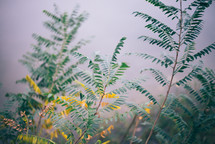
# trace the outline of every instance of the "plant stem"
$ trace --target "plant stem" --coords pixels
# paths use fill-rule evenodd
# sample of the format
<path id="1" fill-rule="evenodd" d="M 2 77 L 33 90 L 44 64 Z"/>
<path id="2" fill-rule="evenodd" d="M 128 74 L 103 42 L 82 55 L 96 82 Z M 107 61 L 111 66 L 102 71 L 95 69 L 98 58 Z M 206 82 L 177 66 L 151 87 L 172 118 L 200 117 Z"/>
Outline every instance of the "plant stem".
<path id="1" fill-rule="evenodd" d="M 42 118 L 43 117 L 39 116 L 40 117 L 37 125 L 36 135 L 40 136 L 39 131 L 40 131 L 40 127 Z"/>
<path id="2" fill-rule="evenodd" d="M 103 94 L 104 95 L 102 95 L 98 105 L 96 109 L 96 111 L 94 115 L 96 115 L 100 106 L 102 101 L 105 94 L 105 90 Z"/>
<path id="3" fill-rule="evenodd" d="M 183 143 L 185 143 L 187 139 L 188 139 L 192 131 L 192 128 L 190 128 L 189 132 L 185 139 L 184 139 Z"/>
<path id="4" fill-rule="evenodd" d="M 56 70 L 53 76 L 53 80 L 50 90 L 49 88 L 49 92 L 50 94 L 54 86 L 54 83 L 56 79 L 58 71 L 60 64 L 60 63 L 62 56 L 63 50 L 66 43 L 66 36 L 62 44 L 62 46 L 60 50 L 59 59 L 58 60 L 59 62 L 57 64 Z M 64 35 L 65 35 L 65 34 L 64 33 Z"/>
<path id="5" fill-rule="evenodd" d="M 123 143 L 124 140 L 127 135 L 128 135 L 129 131 L 131 128 L 136 119 L 137 115 L 135 115 L 132 120 L 129 126 L 126 131 L 126 132 L 122 138 L 120 143 Z"/>
<path id="6" fill-rule="evenodd" d="M 136 119 L 136 121 L 135 125 L 132 136 L 133 138 L 135 136 L 136 130 L 139 123 L 139 116 L 137 116 Z M 133 143 L 131 138 L 130 143 L 131 144 Z"/>
<path id="7" fill-rule="evenodd" d="M 27 129 L 26 134 L 28 137 L 29 127 L 29 121 L 27 116 L 25 115 L 27 122 L 26 126 L 27 124 Z"/>
<path id="8" fill-rule="evenodd" d="M 145 143 L 145 144 L 149 144 L 148 143 L 152 135 L 154 129 L 157 123 L 160 116 L 162 110 L 165 104 L 169 94 L 172 84 L 175 74 L 174 72 L 176 68 L 178 59 L 179 51 L 179 50 L 181 46 L 181 42 L 182 26 L 182 0 L 180 0 L 180 30 L 179 35 L 178 46 L 178 50 L 177 48 L 176 53 L 174 65 L 172 71 L 170 82 L 170 83 L 167 90 L 165 98 L 162 104 L 155 120 L 149 135 Z"/>
<path id="9" fill-rule="evenodd" d="M 82 138 L 85 133 L 86 133 L 87 129 L 85 129 L 79 138 L 78 138 L 74 144 L 77 144 L 81 138 Z"/>
<path id="10" fill-rule="evenodd" d="M 95 111 L 94 115 L 98 114 L 99 107 L 101 106 L 101 103 L 105 94 L 106 87 L 105 85 L 103 93 L 101 97 L 98 105 L 96 109 L 96 113 Z M 85 133 L 86 133 L 87 129 L 85 129 L 81 135 L 75 142 L 74 144 L 77 144 Z"/>
<path id="11" fill-rule="evenodd" d="M 57 64 L 56 70 L 53 76 L 53 81 L 51 85 L 51 87 L 48 92 L 51 93 L 52 90 L 54 86 L 54 82 L 56 79 L 59 67 L 60 63 L 60 59 L 62 58 L 63 49 L 65 45 L 66 41 L 66 36 L 62 44 L 60 52 L 58 61 L 59 61 Z M 36 133 L 39 134 L 41 121 L 42 121 L 42 117 L 40 116 L 37 127 L 37 129 Z"/>

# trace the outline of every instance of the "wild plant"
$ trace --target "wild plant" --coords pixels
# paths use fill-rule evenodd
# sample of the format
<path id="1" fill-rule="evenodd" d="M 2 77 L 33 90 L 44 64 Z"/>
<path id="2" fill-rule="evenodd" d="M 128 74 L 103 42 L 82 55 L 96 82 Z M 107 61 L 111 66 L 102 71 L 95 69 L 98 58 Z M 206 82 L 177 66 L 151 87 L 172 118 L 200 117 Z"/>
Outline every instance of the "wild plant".
<path id="1" fill-rule="evenodd" d="M 134 54 L 143 58 L 151 60 L 154 63 L 161 65 L 162 69 L 170 69 L 171 73 L 169 80 L 160 70 L 152 68 L 146 69 L 152 73 L 156 81 L 164 87 L 168 88 L 167 89 L 164 99 L 159 105 L 160 108 L 154 121 L 150 132 L 145 142 L 145 144 L 149 143 L 149 141 L 155 129 L 161 114 L 164 114 L 166 102 L 170 93 L 171 88 L 175 85 L 181 85 L 185 86 L 188 81 L 192 80 L 195 74 L 198 73 L 199 69 L 191 69 L 191 62 L 193 62 L 212 52 L 215 48 L 215 43 L 211 44 L 197 52 L 195 52 L 195 41 L 201 32 L 203 26 L 203 22 L 202 18 L 206 9 L 212 5 L 213 0 L 196 0 L 192 1 L 189 5 L 184 8 L 183 5 L 183 0 L 176 0 L 179 6 L 180 7 L 169 6 L 162 2 L 158 0 L 145 0 L 154 6 L 159 8 L 164 14 L 166 16 L 172 20 L 177 21 L 176 29 L 173 29 L 166 24 L 151 16 L 142 12 L 134 12 L 135 17 L 139 17 L 144 20 L 148 23 L 145 27 L 154 33 L 158 35 L 159 39 L 154 38 L 147 36 L 142 36 L 138 37 L 144 41 L 149 42 L 149 44 L 157 46 L 164 49 L 166 51 L 168 51 L 169 55 L 163 55 L 160 59 L 152 55 L 144 53 L 136 53 Z M 185 71 L 190 70 L 190 73 L 182 79 L 174 83 L 174 79 L 176 75 Z M 135 53 L 129 53 L 130 55 Z"/>

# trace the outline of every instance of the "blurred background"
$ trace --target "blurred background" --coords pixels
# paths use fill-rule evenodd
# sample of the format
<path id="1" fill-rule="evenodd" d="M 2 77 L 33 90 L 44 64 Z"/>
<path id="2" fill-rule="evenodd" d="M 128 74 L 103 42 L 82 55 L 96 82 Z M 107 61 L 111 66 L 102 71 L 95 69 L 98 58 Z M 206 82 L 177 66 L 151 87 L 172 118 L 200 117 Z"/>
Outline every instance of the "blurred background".
<path id="1" fill-rule="evenodd" d="M 170 23 L 169 19 L 162 15 L 160 10 L 147 3 L 143 0 L 48 0 L 50 1 L 39 0 L 35 1 L 31 0 L 21 0 L 17 1 L 11 0 L 0 0 L 0 16 L 1 20 L 0 25 L 0 81 L 1 85 L 0 92 L 1 100 L 0 105 L 4 100 L 4 95 L 8 92 L 20 92 L 26 89 L 23 85 L 19 84 L 15 85 L 15 81 L 25 77 L 28 73 L 27 69 L 17 61 L 27 52 L 32 50 L 30 45 L 35 42 L 32 36 L 33 32 L 45 36 L 49 36 L 51 33 L 42 26 L 44 21 L 48 20 L 46 16 L 42 13 L 43 10 L 54 11 L 54 3 L 59 7 L 60 12 L 66 12 L 70 13 L 78 4 L 80 7 L 80 12 L 85 11 L 89 13 L 89 18 L 81 27 L 76 38 L 78 41 L 82 38 L 87 39 L 91 39 L 91 42 L 81 49 L 80 52 L 90 57 L 96 50 L 105 55 L 112 53 L 121 37 L 125 36 L 127 39 L 121 53 L 120 59 L 127 62 L 132 68 L 127 72 L 126 77 L 133 78 L 138 77 L 141 69 L 154 66 L 149 61 L 145 61 L 137 57 L 128 56 L 124 56 L 124 53 L 129 52 L 143 52 L 160 57 L 159 56 L 163 50 L 159 48 L 150 46 L 137 38 L 142 35 L 148 35 L 154 37 L 154 34 L 144 28 L 145 22 L 131 14 L 135 11 L 140 11 L 149 14 L 163 22 L 167 23 L 170 27 L 175 28 L 175 23 L 171 21 Z M 196 41 L 197 42 L 196 49 L 202 49 L 215 41 L 215 34 L 214 30 L 215 26 L 215 18 L 214 20 L 215 9 L 214 5 L 207 9 L 204 17 L 205 23 L 204 28 L 200 36 Z M 154 96 L 161 94 L 165 91 L 162 87 L 151 85 L 155 82 L 153 80 L 145 84 L 144 87 L 148 88 Z M 214 52 L 204 58 L 205 65 L 213 69 L 215 68 L 215 62 Z M 175 5 L 174 1 L 170 2 L 164 2 L 170 5 Z M 132 98 L 133 102 L 137 99 Z M 187 6 L 185 2 L 183 6 Z"/>

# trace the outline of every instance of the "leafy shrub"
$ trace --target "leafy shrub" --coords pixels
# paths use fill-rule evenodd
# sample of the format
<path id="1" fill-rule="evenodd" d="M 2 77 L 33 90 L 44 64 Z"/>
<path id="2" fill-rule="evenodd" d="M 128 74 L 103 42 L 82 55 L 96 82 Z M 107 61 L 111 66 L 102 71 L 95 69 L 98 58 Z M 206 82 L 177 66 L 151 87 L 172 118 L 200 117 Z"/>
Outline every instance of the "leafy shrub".
<path id="1" fill-rule="evenodd" d="M 138 38 L 164 49 L 170 53 L 159 58 L 152 55 L 144 53 L 128 53 L 128 55 L 136 55 L 160 65 L 163 70 L 170 69 L 171 73 L 170 80 L 158 69 L 150 68 L 145 70 L 150 71 L 158 83 L 167 89 L 166 94 L 161 103 L 148 91 L 142 86 L 142 79 L 130 80 L 122 80 L 123 73 L 130 67 L 124 62 L 119 62 L 117 57 L 124 45 L 125 37 L 121 38 L 111 57 L 95 54 L 93 59 L 78 52 L 78 49 L 88 43 L 88 40 L 82 40 L 72 46 L 74 39 L 77 32 L 82 23 L 86 20 L 88 14 L 84 13 L 79 14 L 76 8 L 70 16 L 66 13 L 60 14 L 56 9 L 56 15 L 45 10 L 43 11 L 51 20 L 44 23 L 47 29 L 51 30 L 52 34 L 50 38 L 46 38 L 36 34 L 32 34 L 37 43 L 32 46 L 34 51 L 26 54 L 20 62 L 24 64 L 28 69 L 31 75 L 16 82 L 21 83 L 28 83 L 30 88 L 28 92 L 16 94 L 10 93 L 6 95 L 9 99 L 1 113 L 1 141 L 9 143 L 55 143 L 54 141 L 69 143 L 103 143 L 99 138 L 104 138 L 114 130 L 114 122 L 125 122 L 129 116 L 133 118 L 124 135 L 119 143 L 123 143 L 128 136 L 130 143 L 189 143 L 209 143 L 214 141 L 210 135 L 214 130 L 215 123 L 214 112 L 214 74 L 213 70 L 207 69 L 203 70 L 202 66 L 191 66 L 193 62 L 212 52 L 215 48 L 215 42 L 195 53 L 195 41 L 201 31 L 203 26 L 203 22 L 202 18 L 205 10 L 212 4 L 213 0 L 194 0 L 185 8 L 182 7 L 182 0 L 176 0 L 180 7 L 169 6 L 158 0 L 145 0 L 161 10 L 167 17 L 177 21 L 177 25 L 174 30 L 167 25 L 147 14 L 140 12 L 134 12 L 134 15 L 143 19 L 148 23 L 145 27 L 158 35 L 158 39 L 146 36 L 141 36 Z M 126 100 L 129 90 L 135 90 L 144 95 L 151 101 L 149 103 L 141 104 L 132 103 Z M 178 96 L 169 93 L 173 86 L 180 86 L 187 90 L 188 94 L 182 94 Z M 187 83 L 194 79 L 198 79 L 201 85 L 200 89 L 196 90 Z M 190 73 L 180 80 L 174 83 L 175 76 L 179 73 L 183 73 L 186 70 L 190 70 Z M 139 124 L 146 129 L 142 132 L 136 132 Z M 128 111 L 119 113 L 114 111 L 126 107 Z M 158 111 L 154 122 L 153 119 L 153 113 Z M 79 64 L 84 64 L 85 68 L 81 69 Z M 133 132 L 130 135 L 130 130 L 134 124 Z M 17 107 L 13 110 L 9 109 L 15 105 Z M 111 142 L 111 140 L 106 140 L 103 144 Z M 49 135 L 41 137 L 44 133 Z M 167 122 L 170 126 L 165 126 Z M 61 135 L 59 139 L 57 135 Z"/>

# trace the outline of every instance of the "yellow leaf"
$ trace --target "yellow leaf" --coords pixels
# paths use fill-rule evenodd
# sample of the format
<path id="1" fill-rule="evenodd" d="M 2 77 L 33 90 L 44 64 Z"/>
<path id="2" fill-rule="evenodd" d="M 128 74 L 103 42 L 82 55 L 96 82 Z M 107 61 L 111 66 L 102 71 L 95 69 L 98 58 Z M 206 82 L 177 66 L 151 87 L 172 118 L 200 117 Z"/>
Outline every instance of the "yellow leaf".
<path id="1" fill-rule="evenodd" d="M 102 144 L 106 144 L 110 143 L 110 140 L 107 141 L 102 143 Z"/>
<path id="2" fill-rule="evenodd" d="M 150 113 L 150 109 L 149 108 L 145 108 L 145 110 L 149 115 Z"/>
<path id="3" fill-rule="evenodd" d="M 114 93 L 107 93 L 102 97 L 105 98 L 119 98 L 119 96 L 118 96 Z"/>
<path id="4" fill-rule="evenodd" d="M 84 88 L 84 90 L 91 92 L 94 96 L 95 94 L 95 92 L 90 88 L 89 88 L 85 85 L 79 81 L 77 80 L 73 81 L 78 84 L 82 87 Z"/>
<path id="5" fill-rule="evenodd" d="M 150 106 L 154 104 L 151 100 L 149 104 L 146 105 L 149 106 Z"/>
<path id="6" fill-rule="evenodd" d="M 112 125 L 110 125 L 107 129 L 109 133 L 111 133 L 111 129 L 114 129 L 114 126 Z"/>
<path id="7" fill-rule="evenodd" d="M 78 91 L 75 95 L 74 93 L 74 96 L 79 97 L 81 92 L 80 90 L 79 93 Z"/>
<path id="8" fill-rule="evenodd" d="M 89 140 L 93 137 L 89 135 L 88 136 L 86 139 L 87 140 Z"/>
<path id="9" fill-rule="evenodd" d="M 49 130 L 53 128 L 53 127 L 52 123 L 50 119 L 46 119 L 42 125 L 43 128 Z"/>
<path id="10" fill-rule="evenodd" d="M 139 116 L 138 119 L 141 120 L 144 118 L 141 116 Z"/>
<path id="11" fill-rule="evenodd" d="M 87 100 L 84 100 L 80 101 L 73 97 L 65 96 L 60 96 L 55 100 L 53 101 L 54 105 L 55 103 L 60 104 L 61 102 L 62 101 L 57 101 L 61 99 L 65 101 L 70 102 L 70 104 L 74 103 L 75 102 L 80 105 L 80 106 L 85 107 L 87 108 L 88 106 L 85 101 Z M 68 106 L 67 104 L 66 106 Z"/>
<path id="12" fill-rule="evenodd" d="M 79 103 L 82 107 L 86 107 L 87 109 L 88 106 L 85 101 L 87 100 L 79 101 L 77 99 L 77 103 Z"/>
<path id="13" fill-rule="evenodd" d="M 62 110 L 64 111 L 61 111 L 61 114 L 64 118 L 69 115 L 66 113 L 66 110 Z"/>
<path id="14" fill-rule="evenodd" d="M 103 107 L 109 104 L 108 102 L 102 102 L 101 105 Z"/>
<path id="15" fill-rule="evenodd" d="M 54 132 L 51 132 L 50 136 L 51 134 L 51 138 L 50 139 L 52 140 L 54 136 Z"/>
<path id="16" fill-rule="evenodd" d="M 54 137 L 57 138 L 58 138 L 58 135 L 56 129 L 54 132 Z"/>
<path id="17" fill-rule="evenodd" d="M 32 144 L 36 144 L 37 142 L 37 137 L 33 137 Z"/>
<path id="18" fill-rule="evenodd" d="M 63 117 L 64 118 L 65 118 L 64 111 L 62 111 L 60 112 Z"/>
<path id="19" fill-rule="evenodd" d="M 45 106 L 46 106 L 50 103 L 49 102 L 47 99 L 45 102 Z"/>
<path id="20" fill-rule="evenodd" d="M 66 115 L 68 116 L 68 115 L 72 109 L 71 106 L 69 109 L 68 107 L 65 111 L 64 109 Z"/>
<path id="21" fill-rule="evenodd" d="M 67 141 L 67 135 L 63 132 L 61 134 Z"/>
<path id="22" fill-rule="evenodd" d="M 39 88 L 36 84 L 30 77 L 29 75 L 26 75 L 26 80 L 29 82 L 30 86 L 33 86 L 35 92 L 39 94 L 41 94 L 41 92 Z"/>
<path id="23" fill-rule="evenodd" d="M 82 129 L 79 129 L 80 137 L 82 134 Z"/>
<path id="24" fill-rule="evenodd" d="M 100 134 L 101 138 L 102 136 L 104 139 L 106 134 L 107 136 L 108 132 L 111 133 L 111 130 L 115 128 L 114 127 L 113 125 L 110 125 L 107 129 L 102 131 Z"/>
<path id="25" fill-rule="evenodd" d="M 105 130 L 101 132 L 100 135 L 102 138 L 105 138 L 104 134 L 105 136 L 107 132 L 106 131 L 106 130 Z"/>
<path id="26" fill-rule="evenodd" d="M 110 105 L 110 107 L 114 110 L 121 109 L 121 107 L 114 105 Z"/>

